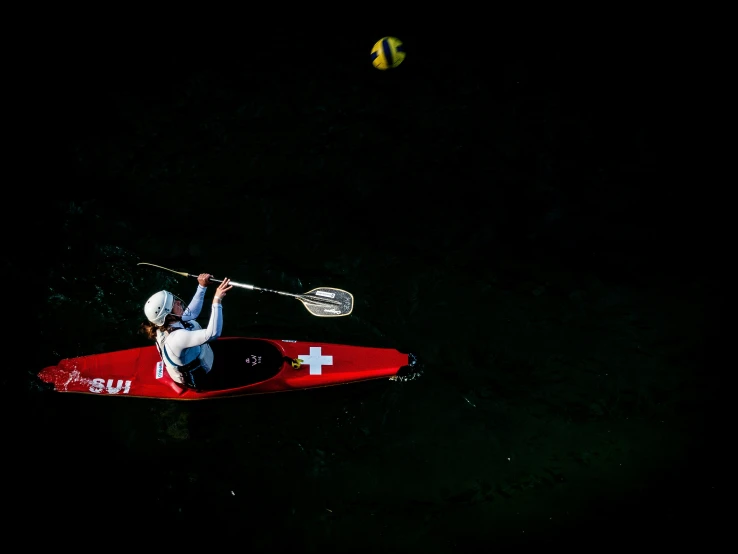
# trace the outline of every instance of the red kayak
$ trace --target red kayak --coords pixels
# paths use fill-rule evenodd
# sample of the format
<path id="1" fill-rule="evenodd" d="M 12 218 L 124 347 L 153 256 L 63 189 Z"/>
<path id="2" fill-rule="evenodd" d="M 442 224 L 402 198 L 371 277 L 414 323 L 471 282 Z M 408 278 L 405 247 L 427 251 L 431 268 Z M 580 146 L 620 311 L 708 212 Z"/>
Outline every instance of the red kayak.
<path id="1" fill-rule="evenodd" d="M 197 391 L 182 388 L 173 381 L 164 367 L 156 347 L 150 346 L 60 360 L 58 365 L 45 368 L 37 375 L 42 381 L 53 386 L 54 391 L 109 396 L 121 396 L 181 400 L 195 400 L 277 392 L 328 386 L 381 378 L 396 379 L 412 371 L 416 364 L 416 356 L 389 348 L 357 346 L 328 343 L 258 338 L 222 337 L 210 343 L 216 356 L 213 370 L 226 378 L 217 390 Z"/>

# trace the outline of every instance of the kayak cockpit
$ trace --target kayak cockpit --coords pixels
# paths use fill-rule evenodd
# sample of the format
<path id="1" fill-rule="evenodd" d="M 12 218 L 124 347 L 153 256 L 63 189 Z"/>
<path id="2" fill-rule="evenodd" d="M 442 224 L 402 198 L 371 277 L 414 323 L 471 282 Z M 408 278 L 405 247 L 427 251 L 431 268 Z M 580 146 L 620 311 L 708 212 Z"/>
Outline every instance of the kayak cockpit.
<path id="1" fill-rule="evenodd" d="M 242 387 L 268 380 L 277 375 L 282 369 L 285 362 L 285 356 L 281 349 L 271 341 L 249 338 L 218 339 L 210 343 L 214 354 L 214 364 L 209 376 L 207 390 L 222 390 Z"/>

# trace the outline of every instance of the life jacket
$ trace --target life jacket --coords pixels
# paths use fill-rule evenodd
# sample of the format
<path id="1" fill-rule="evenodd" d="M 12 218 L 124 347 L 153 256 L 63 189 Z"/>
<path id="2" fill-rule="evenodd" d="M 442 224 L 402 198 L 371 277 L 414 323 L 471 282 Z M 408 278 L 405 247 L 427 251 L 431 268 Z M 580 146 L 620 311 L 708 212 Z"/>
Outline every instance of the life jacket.
<path id="1" fill-rule="evenodd" d="M 200 388 L 197 383 L 210 371 L 213 362 L 214 356 L 211 346 L 207 343 L 197 346 L 188 348 L 188 350 L 198 348 L 198 356 L 188 363 L 183 365 L 176 364 L 171 358 L 165 346 L 166 340 L 171 333 L 182 330 L 198 330 L 202 328 L 198 322 L 193 320 L 188 322 L 181 322 L 185 329 L 175 329 L 171 331 L 165 331 L 157 330 L 157 338 L 156 343 L 161 357 L 164 362 L 168 372 L 174 381 L 189 388 L 196 389 Z M 180 379 L 176 379 L 175 375 L 179 375 Z"/>

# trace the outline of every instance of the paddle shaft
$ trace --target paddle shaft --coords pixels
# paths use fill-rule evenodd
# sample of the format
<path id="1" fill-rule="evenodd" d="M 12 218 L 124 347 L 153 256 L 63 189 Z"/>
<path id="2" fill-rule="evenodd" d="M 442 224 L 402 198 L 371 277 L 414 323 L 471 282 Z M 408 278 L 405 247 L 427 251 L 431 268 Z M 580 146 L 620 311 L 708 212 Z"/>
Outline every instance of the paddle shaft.
<path id="1" fill-rule="evenodd" d="M 251 290 L 262 292 L 267 292 L 296 298 L 302 301 L 318 304 L 340 305 L 340 303 L 330 299 L 324 298 L 319 298 L 309 295 L 303 295 L 290 293 L 266 288 L 263 288 L 248 284 L 244 284 L 230 281 L 230 284 L 236 287 L 245 288 Z M 216 279 L 211 277 L 209 281 L 216 283 L 222 283 L 222 280 Z M 194 274 L 190 276 L 197 277 Z"/>
<path id="2" fill-rule="evenodd" d="M 283 295 L 295 297 L 301 297 L 301 295 L 294 294 L 275 290 L 257 287 L 257 286 L 235 282 L 231 280 L 230 284 L 236 287 L 245 288 L 251 290 L 259 291 L 264 292 L 269 292 L 278 294 Z M 222 283 L 222 280 L 211 277 L 209 281 L 216 283 Z M 189 275 L 189 276 L 197 278 L 197 275 Z"/>

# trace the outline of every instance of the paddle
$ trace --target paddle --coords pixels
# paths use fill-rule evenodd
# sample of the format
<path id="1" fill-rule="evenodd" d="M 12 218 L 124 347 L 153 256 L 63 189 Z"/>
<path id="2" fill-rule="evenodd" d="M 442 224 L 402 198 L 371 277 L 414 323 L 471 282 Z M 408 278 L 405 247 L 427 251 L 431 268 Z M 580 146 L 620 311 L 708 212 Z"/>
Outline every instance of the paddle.
<path id="1" fill-rule="evenodd" d="M 336 317 L 349 315 L 353 308 L 353 295 L 345 290 L 327 287 L 319 287 L 302 294 L 296 294 L 258 287 L 253 285 L 229 281 L 232 286 L 263 292 L 270 292 L 299 299 L 311 314 L 322 317 Z M 177 271 L 150 263 L 141 262 L 136 265 L 146 265 L 162 269 L 186 277 L 199 277 L 196 275 Z M 210 282 L 220 283 L 223 281 L 211 277 Z"/>

